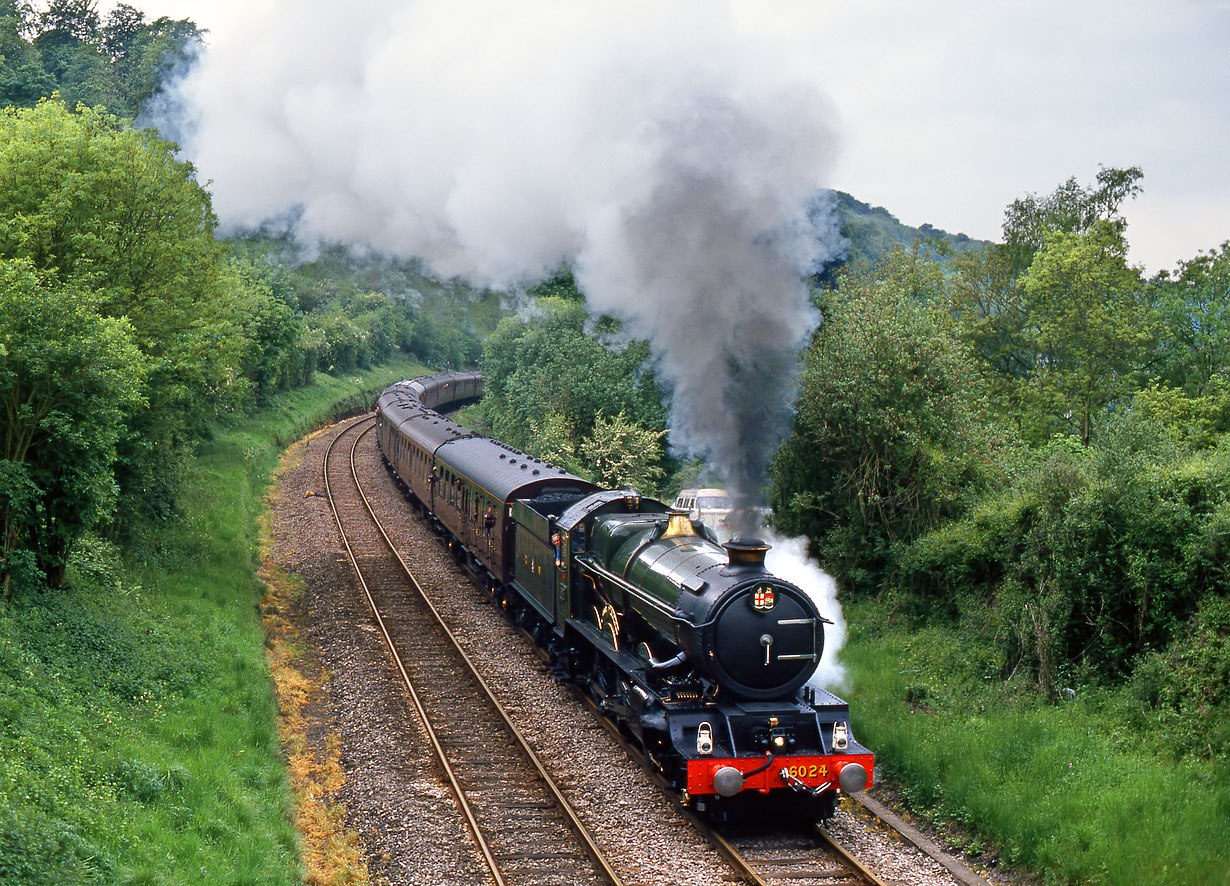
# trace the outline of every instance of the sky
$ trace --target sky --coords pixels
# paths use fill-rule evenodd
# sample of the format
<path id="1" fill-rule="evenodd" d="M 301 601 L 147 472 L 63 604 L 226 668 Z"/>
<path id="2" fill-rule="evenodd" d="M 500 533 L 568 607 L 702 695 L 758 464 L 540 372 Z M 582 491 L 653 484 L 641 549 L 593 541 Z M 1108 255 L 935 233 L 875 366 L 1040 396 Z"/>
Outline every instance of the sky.
<path id="1" fill-rule="evenodd" d="M 930 224 L 977 238 L 998 239 L 1005 205 L 1028 193 L 1045 194 L 1070 177 L 1091 184 L 1099 166 L 1141 166 L 1143 193 L 1125 207 L 1131 261 L 1153 273 L 1230 239 L 1230 0 L 948 0 L 941 2 L 731 0 L 741 27 L 759 39 L 791 48 L 782 56 L 827 95 L 833 106 L 837 151 L 825 184 L 887 209 L 908 225 Z M 209 31 L 209 43 L 219 51 L 240 51 L 256 29 L 277 21 L 283 4 L 291 16 L 313 3 L 351 17 L 363 17 L 367 2 L 339 6 L 319 0 L 136 0 L 148 17 L 190 18 Z M 304 45 L 303 53 L 317 53 L 321 47 Z"/>

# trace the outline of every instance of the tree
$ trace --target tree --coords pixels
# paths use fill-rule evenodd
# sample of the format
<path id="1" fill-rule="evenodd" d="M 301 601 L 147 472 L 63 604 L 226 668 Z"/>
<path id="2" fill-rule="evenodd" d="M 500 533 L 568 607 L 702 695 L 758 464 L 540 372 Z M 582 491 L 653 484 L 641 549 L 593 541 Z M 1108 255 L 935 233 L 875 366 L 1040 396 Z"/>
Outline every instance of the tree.
<path id="1" fill-rule="evenodd" d="M 100 32 L 100 21 L 95 0 L 51 0 L 48 9 L 39 14 L 40 32 L 33 42 L 42 56 L 45 69 L 59 82 L 63 82 L 69 69 L 84 56 L 96 55 Z"/>
<path id="2" fill-rule="evenodd" d="M 994 401 L 1033 442 L 1044 442 L 1052 433 L 1071 433 L 1088 443 L 1098 413 L 1139 389 L 1152 358 L 1149 349 L 1158 330 L 1154 299 L 1137 270 L 1128 266 L 1122 202 L 1140 192 L 1140 168 L 1100 168 L 1095 185 L 1084 188 L 1073 177 L 1045 197 L 1029 195 L 1010 204 L 1005 212 L 1004 243 L 955 260 L 951 305 L 987 371 Z"/>
<path id="3" fill-rule="evenodd" d="M 81 105 L 109 109 L 123 115 L 131 115 L 132 111 L 114 63 L 95 45 L 86 42 L 46 51 L 59 60 L 57 64 L 59 81 L 54 92 L 70 107 Z"/>
<path id="4" fill-rule="evenodd" d="M 632 422 L 622 410 L 612 418 L 600 413 L 595 422 L 593 433 L 579 443 L 577 450 L 584 471 L 594 483 L 611 488 L 635 488 L 643 490 L 658 490 L 664 472 L 660 466 L 662 455 L 662 442 L 666 430 L 652 431 Z"/>
<path id="5" fill-rule="evenodd" d="M 960 512 L 972 496 L 987 485 L 992 454 L 980 375 L 948 309 L 939 266 L 899 249 L 873 268 L 842 273 L 837 290 L 821 292 L 822 323 L 808 351 L 793 432 L 777 453 L 772 466 L 774 523 L 789 534 L 807 534 L 816 550 L 824 552 L 827 567 L 862 591 L 875 590 L 891 565 L 895 547 Z"/>
<path id="6" fill-rule="evenodd" d="M 120 442 L 119 482 L 127 493 L 124 504 L 161 513 L 172 504 L 177 474 L 174 468 L 211 417 L 245 403 L 250 387 L 237 371 L 245 348 L 237 303 L 220 275 L 220 249 L 213 236 L 215 222 L 208 193 L 196 182 L 192 167 L 175 159 L 173 146 L 149 132 L 122 128 L 112 116 L 87 108 L 74 115 L 60 101 L 45 101 L 30 109 L 0 111 L 0 258 L 24 259 L 57 284 L 97 294 L 97 310 L 104 316 L 125 319 L 149 365 L 145 381 L 149 408 L 133 416 Z"/>
<path id="7" fill-rule="evenodd" d="M 123 61 L 130 58 L 136 46 L 137 39 L 145 29 L 144 13 L 129 4 L 119 2 L 108 16 L 106 25 L 102 28 L 103 46 L 107 53 L 117 61 Z"/>
<path id="8" fill-rule="evenodd" d="M 70 108 L 78 103 L 104 107 L 124 117 L 136 118 L 147 101 L 169 80 L 196 60 L 204 35 L 190 20 L 172 20 L 164 16 L 148 24 L 142 12 L 129 4 L 118 3 L 102 24 L 94 0 L 54 0 L 44 12 L 36 13 L 30 3 L 19 0 L 0 0 L 0 105 L 30 106 L 58 91 Z"/>
<path id="9" fill-rule="evenodd" d="M 41 63 L 37 61 L 28 61 L 18 66 L 11 65 L 7 58 L 0 62 L 0 105 L 30 106 L 53 91 L 56 85 L 54 78 L 43 70 Z"/>
<path id="10" fill-rule="evenodd" d="M 117 7 L 108 25 L 116 29 L 111 32 L 113 52 L 122 53 L 115 57 L 118 79 L 126 94 L 126 113 L 137 117 L 148 100 L 160 91 L 167 82 L 182 74 L 197 58 L 203 46 L 204 34 L 190 19 L 176 20 L 162 17 L 142 26 L 140 30 L 129 37 L 132 22 L 122 23 L 115 18 L 122 7 Z"/>
<path id="11" fill-rule="evenodd" d="M 1055 232 L 1076 233 L 1089 232 L 1098 222 L 1105 222 L 1122 236 L 1127 223 L 1120 212 L 1120 207 L 1124 200 L 1140 193 L 1139 181 L 1143 174 L 1139 167 L 1101 167 L 1097 173 L 1095 186 L 1083 189 L 1073 176 L 1045 198 L 1031 194 L 1012 202 L 1006 209 L 1003 227 L 1004 247 L 1013 273 L 1023 272 L 1050 235 Z"/>
<path id="12" fill-rule="evenodd" d="M 100 18 L 98 14 L 96 0 L 51 0 L 47 9 L 39 15 L 42 36 L 60 43 L 74 42 L 89 42 L 98 38 L 100 30 Z"/>
<path id="13" fill-rule="evenodd" d="M 524 449 L 535 445 L 534 427 L 547 416 L 560 415 L 571 430 L 573 448 L 593 433 L 600 414 L 615 415 L 622 411 L 630 420 L 644 428 L 663 429 L 666 423 L 661 391 L 647 369 L 648 351 L 643 343 L 628 343 L 618 350 L 606 347 L 596 336 L 585 331 L 592 324 L 584 303 L 548 296 L 537 301 L 537 312 L 529 317 L 506 317 L 484 344 L 482 367 L 488 379 L 484 404 L 496 436 Z"/>
<path id="14" fill-rule="evenodd" d="M 145 361 L 132 342 L 128 323 L 99 315 L 95 298 L 88 293 L 42 279 L 28 260 L 0 260 L 0 442 L 0 518 L 3 522 L 0 577 L 7 595 L 14 573 L 33 565 L 54 585 L 60 585 L 70 546 L 82 532 L 105 521 L 114 510 L 117 493 L 113 470 L 117 444 L 129 415 L 142 406 L 141 385 Z"/>
<path id="15" fill-rule="evenodd" d="M 315 367 L 316 352 L 311 353 L 311 368 L 304 370 L 309 357 L 305 354 L 305 322 L 295 307 L 263 281 L 255 268 L 245 262 L 233 260 L 224 268 L 223 284 L 234 299 L 245 345 L 240 356 L 240 364 L 244 377 L 251 380 L 256 403 L 263 404 L 276 392 L 306 382 Z"/>
<path id="16" fill-rule="evenodd" d="M 37 19 L 35 11 L 31 3 L 26 0 L 0 0 L 0 20 L 3 24 L 6 31 L 10 31 L 19 38 L 27 38 L 35 32 Z M 8 51 L 10 47 L 6 45 L 4 50 Z"/>
<path id="17" fill-rule="evenodd" d="M 29 4 L 10 0 L 0 0 L 0 106 L 7 105 L 29 106 L 55 89 L 56 81 L 43 67 L 39 52 L 27 39 L 35 27 L 35 14 Z"/>
<path id="18" fill-rule="evenodd" d="M 1015 382 L 1026 375 L 1033 362 L 1031 355 L 1023 348 L 1021 335 L 1028 322 L 1017 276 L 1011 272 L 1006 251 L 993 245 L 983 249 L 964 253 L 954 258 L 949 286 L 951 307 L 962 326 L 964 334 L 988 369 L 992 390 L 999 397 L 1010 400 Z"/>
<path id="19" fill-rule="evenodd" d="M 1110 222 L 1098 221 L 1084 233 L 1052 232 L 1039 250 L 1021 281 L 1028 324 L 1021 338 L 1035 361 L 1021 389 L 1027 427 L 1037 441 L 1045 440 L 1054 432 L 1073 433 L 1086 445 L 1092 436 L 1094 418 L 1109 405 L 1123 400 L 1141 384 L 1136 375 L 1147 363 L 1157 321 L 1138 270 L 1128 266 L 1122 231 Z"/>
<path id="20" fill-rule="evenodd" d="M 1170 385 L 1184 391 L 1188 396 L 1199 397 L 1207 395 L 1211 386 L 1230 381 L 1230 240 L 1219 247 L 1182 263 L 1174 275 L 1163 273 L 1152 284 L 1158 290 L 1163 329 L 1158 356 L 1160 376 Z"/>

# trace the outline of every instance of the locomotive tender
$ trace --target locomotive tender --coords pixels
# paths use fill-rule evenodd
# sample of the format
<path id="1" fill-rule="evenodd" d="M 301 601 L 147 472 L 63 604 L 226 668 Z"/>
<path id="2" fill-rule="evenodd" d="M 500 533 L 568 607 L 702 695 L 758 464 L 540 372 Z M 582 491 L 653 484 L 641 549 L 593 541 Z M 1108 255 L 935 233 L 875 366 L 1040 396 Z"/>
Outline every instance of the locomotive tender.
<path id="1" fill-rule="evenodd" d="M 834 814 L 839 793 L 862 790 L 872 777 L 874 756 L 850 734 L 847 703 L 826 691 L 805 685 L 820 663 L 825 621 L 806 592 L 766 571 L 764 542 L 739 538 L 720 546 L 710 527 L 633 490 L 606 490 L 450 420 L 437 411 L 479 399 L 484 391 L 481 374 L 457 372 L 402 381 L 387 388 L 376 402 L 378 444 L 384 460 L 455 555 L 549 654 L 554 672 L 582 687 L 609 717 L 640 741 L 646 754 L 684 799 L 699 810 L 718 815 L 763 794 L 821 820 Z"/>

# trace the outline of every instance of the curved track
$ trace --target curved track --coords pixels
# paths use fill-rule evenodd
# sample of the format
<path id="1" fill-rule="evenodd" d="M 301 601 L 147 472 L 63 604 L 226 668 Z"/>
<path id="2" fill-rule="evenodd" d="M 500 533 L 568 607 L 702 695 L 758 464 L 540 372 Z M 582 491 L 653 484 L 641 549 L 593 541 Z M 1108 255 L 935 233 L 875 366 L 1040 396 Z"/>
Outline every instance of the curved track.
<path id="1" fill-rule="evenodd" d="M 354 453 L 369 426 L 359 419 L 337 435 L 326 456 L 325 484 L 357 573 L 376 583 L 363 588 L 413 702 L 416 695 L 441 695 L 448 716 L 456 709 L 449 695 L 476 699 L 481 693 L 495 709 L 500 707 L 481 678 L 473 673 L 466 688 L 443 682 L 439 690 L 415 689 L 418 671 L 474 671 L 466 655 L 396 552 L 368 506 L 354 464 Z M 801 824 L 792 831 L 779 825 L 755 827 L 727 825 L 717 828 L 676 801 L 675 805 L 725 858 L 732 869 L 722 882 L 740 881 L 765 886 L 844 886 L 858 883 L 885 886 L 884 882 L 822 828 Z M 553 847 L 542 835 L 543 823 L 520 831 L 519 820 L 556 802 L 545 795 L 551 790 L 533 786 L 535 777 L 513 776 L 511 769 L 498 783 L 503 796 L 490 809 L 477 808 L 466 814 L 477 845 L 490 830 L 491 842 L 481 851 L 497 883 L 620 883 L 607 862 L 587 863 L 579 851 Z M 458 797 L 467 795 L 466 780 L 488 776 L 506 766 L 502 761 L 514 744 L 530 749 L 524 738 L 471 723 L 460 730 L 466 758 L 476 758 L 479 774 L 462 774 L 453 790 Z M 574 696 L 591 709 L 597 720 L 659 786 L 665 796 L 674 795 L 634 745 L 626 741 L 583 692 L 572 686 Z M 432 631 L 438 632 L 452 650 L 428 651 L 426 629 L 408 620 L 411 607 L 431 611 Z M 958 880 L 971 886 L 987 886 L 980 877 L 965 878 L 953 871 Z M 414 649 L 411 669 L 401 658 L 398 649 Z M 419 716 L 432 730 L 429 699 Z M 457 565 L 455 581 L 473 581 L 472 576 Z M 504 737 L 478 740 L 480 728 Z M 500 713 L 501 730 L 512 729 L 508 714 Z M 447 738 L 432 741 L 448 758 Z M 572 827 L 585 833 L 575 813 L 569 812 Z M 407 506 L 396 519 L 410 518 L 413 509 Z M 601 859 L 595 847 L 581 852 Z M 339 500 L 339 486 L 346 486 L 345 500 Z M 512 869 L 523 862 L 529 873 Z M 424 669 L 423 660 L 438 666 Z M 558 819 L 548 827 L 560 830 Z M 373 459 L 374 446 L 364 457 Z M 541 761 L 534 766 L 545 775 Z"/>
<path id="2" fill-rule="evenodd" d="M 475 843 L 477 857 L 497 884 L 558 884 L 607 883 L 622 886 L 622 882 L 529 745 L 521 735 L 404 564 L 366 499 L 354 465 L 354 450 L 375 424 L 368 417 L 347 424 L 333 439 L 324 458 L 324 485 L 346 550 L 398 672 Z"/>

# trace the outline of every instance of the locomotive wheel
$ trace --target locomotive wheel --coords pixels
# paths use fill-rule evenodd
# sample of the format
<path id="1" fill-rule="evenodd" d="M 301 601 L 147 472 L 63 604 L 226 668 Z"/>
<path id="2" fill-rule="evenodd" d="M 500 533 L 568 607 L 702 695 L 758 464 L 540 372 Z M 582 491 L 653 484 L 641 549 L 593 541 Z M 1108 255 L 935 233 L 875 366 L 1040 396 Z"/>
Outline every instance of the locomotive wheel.
<path id="1" fill-rule="evenodd" d="M 577 662 L 580 652 L 570 644 L 553 637 L 549 642 L 548 648 L 549 658 L 549 666 L 555 676 L 557 682 L 577 682 Z"/>
<path id="2" fill-rule="evenodd" d="M 589 650 L 586 654 L 586 660 L 583 667 L 578 668 L 579 675 L 578 679 L 583 683 L 584 690 L 602 712 L 606 712 L 606 701 L 609 695 L 610 683 L 607 675 L 602 667 L 603 663 L 602 656 Z"/>

